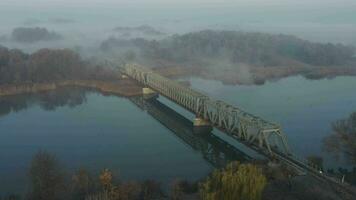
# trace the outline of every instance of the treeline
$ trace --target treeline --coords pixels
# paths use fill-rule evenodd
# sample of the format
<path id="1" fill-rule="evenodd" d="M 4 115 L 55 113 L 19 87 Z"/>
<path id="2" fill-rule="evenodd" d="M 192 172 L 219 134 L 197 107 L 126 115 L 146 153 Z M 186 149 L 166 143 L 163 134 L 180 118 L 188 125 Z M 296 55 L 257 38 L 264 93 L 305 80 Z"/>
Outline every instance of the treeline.
<path id="1" fill-rule="evenodd" d="M 130 47 L 134 46 L 140 48 L 140 53 L 147 58 L 154 59 L 162 59 L 174 62 L 182 63 L 189 62 L 198 62 L 204 59 L 227 59 L 232 63 L 245 63 L 257 66 L 279 66 L 297 62 L 310 65 L 323 66 L 345 65 L 354 60 L 355 48 L 351 46 L 347 46 L 340 44 L 333 44 L 329 43 L 325 44 L 319 43 L 315 43 L 300 39 L 294 36 L 286 35 L 277 35 L 262 33 L 247 32 L 206 30 L 204 31 L 189 33 L 182 35 L 175 35 L 159 41 L 154 40 L 150 41 L 142 39 L 135 39 L 130 41 L 118 40 L 111 38 L 102 43 L 102 50 L 108 50 L 123 47 Z"/>
<path id="2" fill-rule="evenodd" d="M 18 42 L 27 43 L 31 43 L 41 41 L 45 41 L 56 40 L 61 39 L 61 35 L 58 34 L 52 31 L 52 32 L 49 31 L 45 28 L 37 27 L 31 28 L 33 27 L 17 27 L 19 28 L 15 28 L 12 33 L 12 39 Z"/>
<path id="3" fill-rule="evenodd" d="M 171 185 L 169 195 L 163 190 L 160 183 L 154 180 L 136 181 L 123 181 L 109 169 L 104 169 L 99 174 L 94 175 L 84 168 L 80 168 L 73 173 L 68 173 L 61 164 L 57 157 L 45 151 L 39 151 L 33 158 L 30 165 L 28 173 L 29 184 L 27 193 L 23 196 L 19 195 L 11 195 L 3 197 L 3 199 L 20 200 L 20 199 L 33 200 L 134 200 L 181 200 L 186 199 L 199 200 L 218 200 L 222 199 L 229 200 L 243 199 L 254 200 L 260 200 L 267 182 L 266 178 L 263 174 L 262 169 L 251 164 L 242 164 L 234 162 L 219 170 L 215 170 L 212 175 L 198 183 L 191 183 L 181 180 L 175 180 Z"/>
<path id="4" fill-rule="evenodd" d="M 332 134 L 324 139 L 324 147 L 327 152 L 334 154 L 337 158 L 343 156 L 348 161 L 353 164 L 356 164 L 356 112 L 353 112 L 348 118 L 344 119 L 338 120 L 332 123 Z"/>
<path id="5" fill-rule="evenodd" d="M 102 66 L 93 65 L 81 59 L 81 57 L 75 52 L 69 49 L 42 49 L 32 54 L 28 54 L 16 49 L 10 49 L 0 46 L 0 84 L 29 83 L 38 83 L 77 79 L 98 79 L 111 77 L 114 75 L 109 71 L 108 71 Z"/>

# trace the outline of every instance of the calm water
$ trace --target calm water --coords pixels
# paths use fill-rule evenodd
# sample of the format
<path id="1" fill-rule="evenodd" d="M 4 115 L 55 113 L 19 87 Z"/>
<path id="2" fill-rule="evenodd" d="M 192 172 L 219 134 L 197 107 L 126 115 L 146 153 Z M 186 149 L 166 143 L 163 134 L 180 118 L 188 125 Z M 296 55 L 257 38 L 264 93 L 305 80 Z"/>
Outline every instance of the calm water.
<path id="1" fill-rule="evenodd" d="M 323 139 L 332 133 L 331 127 L 331 123 L 340 119 L 346 119 L 351 113 L 356 111 L 356 77 L 340 77 L 332 79 L 316 80 L 309 80 L 299 77 L 292 77 L 273 82 L 268 82 L 261 86 L 232 86 L 224 85 L 217 81 L 206 80 L 194 78 L 190 79 L 192 87 L 212 96 L 216 98 L 224 100 L 239 107 L 244 110 L 264 118 L 282 125 L 284 131 L 288 138 L 289 144 L 294 152 L 303 157 L 314 155 L 322 156 L 326 167 L 351 166 L 342 160 L 337 160 L 323 151 Z"/>
<path id="2" fill-rule="evenodd" d="M 84 167 L 95 173 L 105 168 L 110 168 L 123 179 L 156 179 L 164 183 L 168 183 L 178 177 L 190 180 L 195 180 L 204 176 L 212 170 L 212 165 L 205 161 L 200 152 L 194 149 L 183 141 L 167 128 L 127 99 L 114 96 L 104 96 L 95 92 L 86 92 L 77 89 L 73 90 L 57 91 L 46 94 L 26 96 L 24 95 L 1 99 L 0 108 L 2 115 L 0 121 L 1 132 L 0 137 L 0 193 L 19 192 L 26 190 L 27 171 L 32 157 L 38 150 L 45 150 L 55 154 L 69 172 L 80 167 Z M 9 112 L 10 107 L 14 112 Z"/>
<path id="3" fill-rule="evenodd" d="M 191 122 L 169 108 L 169 106 L 190 120 L 194 116 L 168 100 L 161 98 L 157 101 L 143 103 L 142 99 L 130 99 L 114 96 L 106 96 L 93 91 L 87 91 L 76 88 L 67 88 L 47 93 L 0 98 L 0 194 L 12 192 L 20 193 L 26 191 L 27 179 L 27 171 L 32 157 L 38 150 L 45 150 L 55 154 L 69 173 L 83 166 L 95 174 L 105 168 L 110 168 L 123 179 L 155 179 L 167 184 L 177 177 L 190 180 L 196 180 L 206 175 L 214 168 L 222 164 L 227 160 L 245 160 L 254 155 L 242 147 L 243 152 L 229 150 L 228 145 L 242 146 L 215 131 L 215 135 L 227 140 L 228 144 L 213 136 L 201 136 L 192 134 Z M 323 155 L 327 167 L 350 166 L 342 161 L 338 161 L 322 151 L 322 139 L 331 134 L 330 123 L 336 120 L 345 118 L 356 109 L 356 95 L 355 91 L 356 77 L 341 77 L 330 80 L 307 80 L 301 77 L 292 77 L 273 82 L 269 82 L 261 86 L 228 86 L 216 81 L 211 81 L 195 78 L 190 79 L 192 87 L 240 107 L 245 110 L 281 124 L 288 137 L 289 144 L 296 153 L 303 156 L 314 155 Z"/>

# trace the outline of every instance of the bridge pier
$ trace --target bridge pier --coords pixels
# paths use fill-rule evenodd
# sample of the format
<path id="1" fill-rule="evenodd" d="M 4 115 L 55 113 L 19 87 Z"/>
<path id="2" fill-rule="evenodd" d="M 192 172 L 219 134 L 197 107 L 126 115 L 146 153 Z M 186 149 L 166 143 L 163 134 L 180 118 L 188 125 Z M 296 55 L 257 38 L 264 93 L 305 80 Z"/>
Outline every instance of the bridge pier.
<path id="1" fill-rule="evenodd" d="M 143 95 L 148 95 L 157 94 L 157 92 L 153 90 L 152 89 L 147 87 L 143 87 L 142 90 Z"/>
<path id="2" fill-rule="evenodd" d="M 195 133 L 202 134 L 210 134 L 213 128 L 212 127 L 211 123 L 207 120 L 200 117 L 196 117 L 193 121 L 193 126 L 194 126 L 193 128 Z"/>
<path id="3" fill-rule="evenodd" d="M 153 90 L 147 87 L 143 87 L 145 88 L 142 88 L 143 98 L 147 100 L 148 99 L 152 99 L 152 98 L 156 99 L 157 98 L 159 94 Z"/>

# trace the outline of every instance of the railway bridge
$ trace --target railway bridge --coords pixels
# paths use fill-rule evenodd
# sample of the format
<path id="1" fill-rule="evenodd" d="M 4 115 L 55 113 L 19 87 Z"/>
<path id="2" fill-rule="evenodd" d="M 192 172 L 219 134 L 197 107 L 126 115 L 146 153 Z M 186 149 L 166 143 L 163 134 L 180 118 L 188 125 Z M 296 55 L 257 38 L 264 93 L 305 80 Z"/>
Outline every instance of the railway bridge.
<path id="1" fill-rule="evenodd" d="M 194 121 L 194 126 L 210 126 L 218 129 L 235 139 L 239 142 L 260 153 L 268 157 L 281 162 L 293 168 L 297 171 L 303 174 L 309 174 L 321 181 L 332 184 L 341 191 L 356 195 L 355 189 L 337 178 L 322 172 L 321 169 L 304 159 L 299 158 L 292 153 L 288 145 L 286 136 L 279 125 L 268 121 L 222 101 L 214 99 L 210 97 L 158 74 L 146 67 L 135 64 L 126 64 L 120 67 L 120 71 L 138 82 L 144 86 L 144 93 L 157 93 L 165 97 L 193 113 L 196 117 Z"/>
<path id="2" fill-rule="evenodd" d="M 144 92 L 150 91 L 151 89 L 183 107 L 196 115 L 194 122 L 194 126 L 211 126 L 219 129 L 233 137 L 248 144 L 250 146 L 272 156 L 276 153 L 281 154 L 288 155 L 290 152 L 285 134 L 282 131 L 279 125 L 265 120 L 219 100 L 215 100 L 201 93 L 162 76 L 145 67 L 134 64 L 126 64 L 122 69 L 123 73 L 149 88 L 144 88 Z"/>

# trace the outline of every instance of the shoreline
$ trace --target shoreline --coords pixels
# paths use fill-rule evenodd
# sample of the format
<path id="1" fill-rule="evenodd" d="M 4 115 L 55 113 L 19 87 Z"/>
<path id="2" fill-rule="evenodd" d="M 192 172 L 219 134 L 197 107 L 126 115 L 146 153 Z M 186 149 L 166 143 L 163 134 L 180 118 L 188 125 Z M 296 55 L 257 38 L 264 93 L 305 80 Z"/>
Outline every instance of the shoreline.
<path id="1" fill-rule="evenodd" d="M 194 76 L 205 79 L 212 80 L 220 81 L 224 84 L 229 85 L 262 85 L 266 82 L 272 80 L 276 80 L 288 77 L 300 75 L 310 80 L 316 80 L 341 76 L 356 76 L 356 67 L 343 66 L 341 67 L 310 67 L 305 66 L 283 67 L 279 66 L 275 67 L 250 67 L 246 70 L 241 71 L 237 69 L 236 70 L 232 69 L 228 70 L 214 71 L 201 67 L 197 66 L 197 67 L 192 66 L 188 67 L 175 65 L 177 66 L 165 67 L 157 67 L 153 68 L 154 71 L 168 78 L 172 78 L 173 79 L 185 77 Z"/>
<path id="2" fill-rule="evenodd" d="M 22 83 L 16 84 L 0 85 L 0 96 L 8 96 L 21 94 L 42 92 L 54 90 L 61 87 L 70 86 L 75 86 L 88 88 L 97 90 L 104 93 L 108 93 L 122 96 L 127 97 L 142 95 L 142 87 L 138 83 L 133 80 L 129 79 L 120 79 L 116 80 L 109 81 L 95 80 L 68 80 L 60 81 L 49 83 Z"/>

